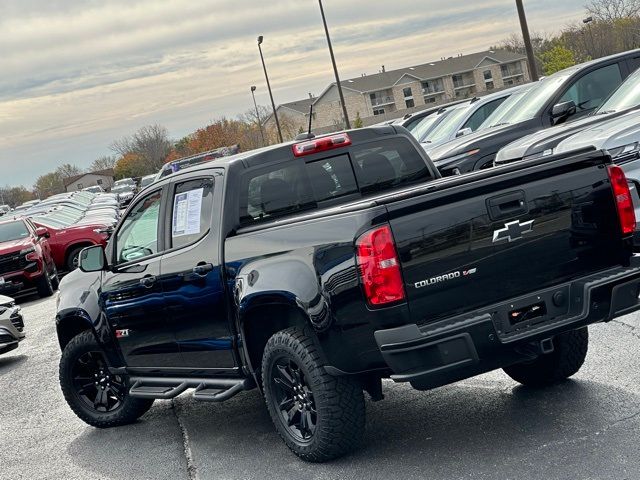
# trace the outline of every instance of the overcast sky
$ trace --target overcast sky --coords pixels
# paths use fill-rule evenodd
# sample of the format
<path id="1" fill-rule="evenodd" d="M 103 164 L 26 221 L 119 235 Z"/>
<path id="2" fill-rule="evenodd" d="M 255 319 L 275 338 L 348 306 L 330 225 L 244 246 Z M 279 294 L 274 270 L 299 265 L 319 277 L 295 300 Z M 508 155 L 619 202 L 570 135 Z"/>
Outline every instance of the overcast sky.
<path id="1" fill-rule="evenodd" d="M 109 152 L 110 142 L 149 123 L 164 124 L 176 140 L 219 116 L 234 116 L 251 107 L 250 85 L 258 85 L 257 101 L 266 105 L 268 100 L 255 39 L 258 34 L 265 35 L 264 51 L 277 104 L 305 97 L 309 91 L 318 94 L 333 80 L 317 0 L 0 0 L 0 185 L 33 184 L 37 176 L 52 170 L 63 163 L 73 163 L 85 169 L 94 159 Z M 377 72 L 383 63 L 387 70 L 484 49 L 519 30 L 514 0 L 476 0 L 472 2 L 433 0 L 323 0 L 342 78 Z M 525 0 L 531 31 L 552 32 L 583 17 L 585 0 Z"/>

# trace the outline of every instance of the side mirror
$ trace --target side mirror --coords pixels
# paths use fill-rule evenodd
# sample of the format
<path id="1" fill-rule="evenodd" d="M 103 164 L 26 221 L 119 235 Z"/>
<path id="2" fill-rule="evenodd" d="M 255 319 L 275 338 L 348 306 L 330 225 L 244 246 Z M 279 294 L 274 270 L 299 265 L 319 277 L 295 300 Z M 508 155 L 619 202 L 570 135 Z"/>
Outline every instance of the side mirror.
<path id="1" fill-rule="evenodd" d="M 38 227 L 36 230 L 36 234 L 38 238 L 45 238 L 47 239 L 51 237 L 50 233 L 47 228 L 43 227 Z"/>
<path id="2" fill-rule="evenodd" d="M 470 134 L 473 133 L 472 129 L 467 127 L 468 128 L 463 128 L 457 132 L 456 137 L 457 138 L 459 138 Z"/>
<path id="3" fill-rule="evenodd" d="M 577 109 L 575 102 L 572 100 L 557 104 L 553 108 L 551 114 L 552 119 L 556 122 L 553 123 L 558 123 L 563 120 L 576 113 Z"/>
<path id="4" fill-rule="evenodd" d="M 96 272 L 104 270 L 107 263 L 106 256 L 103 247 L 100 245 L 95 245 L 81 250 L 78 264 L 81 271 L 87 273 L 92 272 Z"/>

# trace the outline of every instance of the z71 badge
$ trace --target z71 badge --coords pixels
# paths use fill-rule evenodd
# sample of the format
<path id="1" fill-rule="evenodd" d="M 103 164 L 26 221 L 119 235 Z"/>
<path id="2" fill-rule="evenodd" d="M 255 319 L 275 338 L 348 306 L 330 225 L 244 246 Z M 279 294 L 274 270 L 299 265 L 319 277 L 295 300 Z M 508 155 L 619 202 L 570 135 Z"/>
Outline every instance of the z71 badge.
<path id="1" fill-rule="evenodd" d="M 416 289 L 418 289 L 434 285 L 452 280 L 459 278 L 467 277 L 476 273 L 477 273 L 477 268 L 471 268 L 473 269 L 457 271 L 435 277 L 425 280 L 417 282 L 414 285 Z"/>

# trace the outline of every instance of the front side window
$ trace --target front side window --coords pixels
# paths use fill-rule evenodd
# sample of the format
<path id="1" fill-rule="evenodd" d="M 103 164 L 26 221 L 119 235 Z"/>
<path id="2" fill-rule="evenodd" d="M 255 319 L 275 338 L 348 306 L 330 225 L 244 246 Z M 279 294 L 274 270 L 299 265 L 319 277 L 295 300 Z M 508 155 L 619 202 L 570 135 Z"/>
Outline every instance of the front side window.
<path id="1" fill-rule="evenodd" d="M 158 232 L 159 219 L 161 199 L 161 190 L 146 196 L 143 200 L 139 201 L 123 220 L 122 225 L 116 236 L 116 263 L 120 264 L 128 262 L 141 260 L 152 255 L 159 253 Z"/>
<path id="2" fill-rule="evenodd" d="M 577 113 L 591 111 L 599 107 L 622 82 L 622 78 L 618 64 L 612 64 L 598 69 L 583 76 L 570 86 L 558 103 L 563 103 L 569 101 L 573 101 L 577 108 Z"/>
<path id="3" fill-rule="evenodd" d="M 474 112 L 464 125 L 463 128 L 469 128 L 473 131 L 476 131 L 495 110 L 505 101 L 507 97 L 504 97 L 488 103 L 479 108 L 476 112 Z"/>
<path id="4" fill-rule="evenodd" d="M 213 210 L 213 178 L 204 178 L 180 183 L 176 185 L 173 199 L 171 232 L 173 248 L 180 248 L 195 242 L 206 235 L 210 229 Z"/>

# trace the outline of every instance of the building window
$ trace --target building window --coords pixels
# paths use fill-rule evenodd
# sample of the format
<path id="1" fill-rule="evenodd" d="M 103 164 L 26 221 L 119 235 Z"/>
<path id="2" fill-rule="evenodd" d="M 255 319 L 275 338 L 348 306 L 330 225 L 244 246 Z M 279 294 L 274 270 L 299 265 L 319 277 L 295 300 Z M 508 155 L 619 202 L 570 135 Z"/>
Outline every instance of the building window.
<path id="1" fill-rule="evenodd" d="M 82 183 L 78 183 L 77 186 L 78 190 L 82 190 L 83 189 L 83 185 Z"/>
<path id="2" fill-rule="evenodd" d="M 403 89 L 403 92 L 405 99 L 408 98 L 413 97 L 412 90 L 410 87 Z"/>
<path id="3" fill-rule="evenodd" d="M 422 83 L 423 90 L 423 94 L 427 95 L 444 92 L 443 82 L 441 78 L 433 80 L 429 80 Z"/>
<path id="4" fill-rule="evenodd" d="M 406 101 L 405 99 L 406 108 L 413 108 L 415 105 L 415 103 L 413 99 L 407 99 Z"/>
<path id="5" fill-rule="evenodd" d="M 486 81 L 485 84 L 486 89 L 489 90 L 493 90 L 495 88 L 494 83 L 493 81 Z"/>
<path id="6" fill-rule="evenodd" d="M 522 65 L 519 61 L 518 62 L 505 65 L 501 65 L 501 73 L 503 77 L 509 77 L 521 75 L 523 74 Z"/>
<path id="7" fill-rule="evenodd" d="M 373 109 L 373 114 L 374 116 L 383 115 L 385 114 L 385 109 L 383 108 L 375 108 L 377 109 Z"/>
<path id="8" fill-rule="evenodd" d="M 483 72 L 483 75 L 485 82 L 492 81 L 493 79 L 491 70 L 487 70 Z"/>
<path id="9" fill-rule="evenodd" d="M 103 185 L 103 180 L 101 179 L 97 179 L 96 183 L 98 184 L 96 185 L 101 185 L 99 186 Z"/>
<path id="10" fill-rule="evenodd" d="M 436 103 L 436 98 L 434 97 L 429 97 L 425 98 L 425 103 Z"/>

